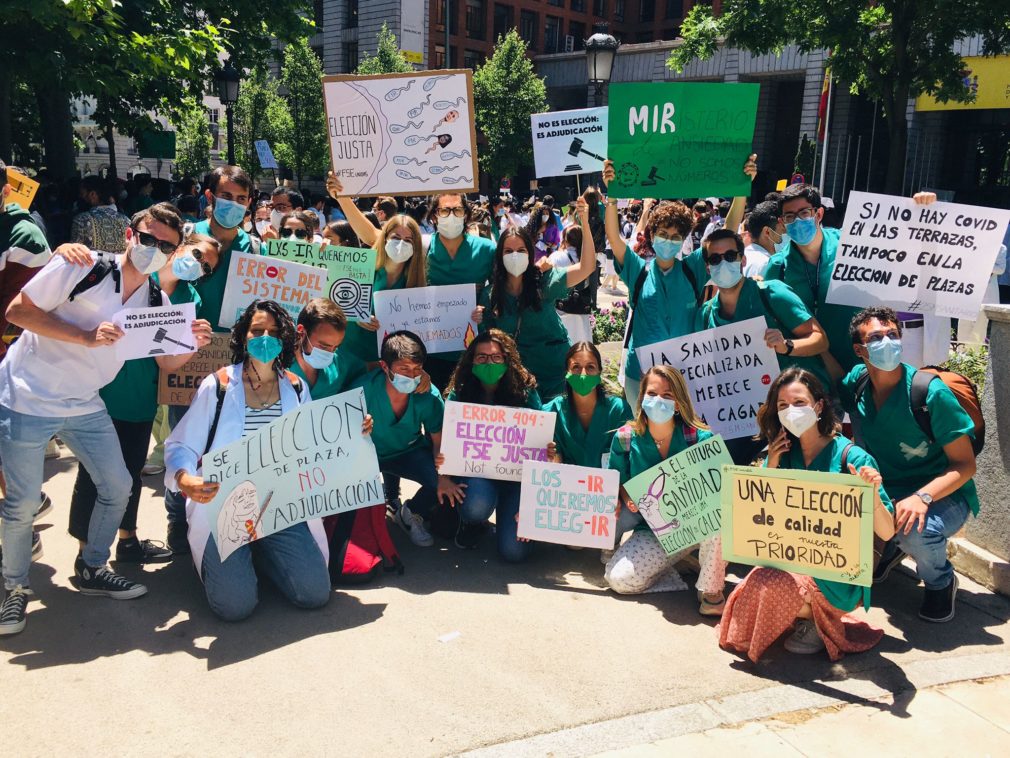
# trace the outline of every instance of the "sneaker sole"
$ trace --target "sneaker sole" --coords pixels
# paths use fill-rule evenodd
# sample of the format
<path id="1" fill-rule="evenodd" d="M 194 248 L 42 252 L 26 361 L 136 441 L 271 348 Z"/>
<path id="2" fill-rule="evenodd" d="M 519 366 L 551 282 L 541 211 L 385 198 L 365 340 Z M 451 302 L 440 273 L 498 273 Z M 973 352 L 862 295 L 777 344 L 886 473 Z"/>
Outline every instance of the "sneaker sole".
<path id="1" fill-rule="evenodd" d="M 147 594 L 148 590 L 144 585 L 133 589 L 120 592 L 114 592 L 78 587 L 79 593 L 91 596 L 101 596 L 116 600 L 129 600 L 138 598 Z"/>
<path id="2" fill-rule="evenodd" d="M 170 562 L 172 560 L 174 553 L 170 553 L 170 554 L 163 556 L 137 559 L 132 557 L 121 557 L 117 555 L 114 560 L 118 563 L 126 563 L 140 565 Z"/>
<path id="3" fill-rule="evenodd" d="M 429 534 L 426 541 L 415 536 L 411 527 L 404 524 L 399 515 L 399 510 L 392 520 L 404 531 L 414 545 L 421 547 L 430 547 L 434 545 L 434 539 Z"/>
<path id="4" fill-rule="evenodd" d="M 17 634 L 23 631 L 26 626 L 26 619 L 24 619 L 17 624 L 12 625 L 0 626 L 0 636 L 7 636 Z"/>
<path id="5" fill-rule="evenodd" d="M 816 648 L 798 648 L 792 647 L 785 643 L 784 648 L 791 653 L 801 655 L 810 655 L 815 654 L 824 650 L 824 646 L 820 646 Z"/>
<path id="6" fill-rule="evenodd" d="M 883 573 L 879 578 L 874 577 L 871 584 L 875 585 L 880 584 L 887 580 L 891 573 L 897 566 L 901 565 L 904 559 L 908 555 L 905 553 L 901 553 L 899 557 L 893 561 L 888 565 Z"/>
<path id="7" fill-rule="evenodd" d="M 927 622 L 936 623 L 945 623 L 950 621 L 955 617 L 956 609 L 956 598 L 959 586 L 957 577 L 955 573 L 953 580 L 953 594 L 951 606 L 951 611 L 949 615 L 943 618 L 934 618 L 923 615 L 920 611 L 919 617 Z"/>
<path id="8" fill-rule="evenodd" d="M 47 496 L 42 502 L 39 510 L 34 517 L 34 522 L 48 515 L 53 509 L 52 499 Z"/>

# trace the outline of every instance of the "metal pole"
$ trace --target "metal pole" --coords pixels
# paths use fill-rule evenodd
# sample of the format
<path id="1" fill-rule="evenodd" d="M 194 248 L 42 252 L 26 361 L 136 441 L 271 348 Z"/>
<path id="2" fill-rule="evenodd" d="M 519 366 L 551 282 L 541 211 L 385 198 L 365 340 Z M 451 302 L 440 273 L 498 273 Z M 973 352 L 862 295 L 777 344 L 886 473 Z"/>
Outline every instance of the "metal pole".
<path id="1" fill-rule="evenodd" d="M 849 156 L 851 145 L 851 134 L 849 134 L 847 138 L 844 167 L 843 172 L 843 185 L 842 194 L 843 202 L 846 195 L 849 163 Z"/>
<path id="2" fill-rule="evenodd" d="M 856 188 L 858 180 L 858 172 L 860 163 L 861 147 L 862 135 L 857 136 L 857 150 L 855 159 L 855 163 L 853 181 L 853 188 Z"/>
<path id="3" fill-rule="evenodd" d="M 837 181 L 837 168 L 839 161 L 839 155 L 841 151 L 840 141 L 836 147 L 836 149 L 832 172 L 832 190 L 831 197 L 836 197 Z"/>
<path id="4" fill-rule="evenodd" d="M 929 142 L 929 151 L 927 159 L 925 181 L 922 183 L 926 186 L 936 186 L 937 183 L 932 179 L 931 171 L 934 149 L 936 145 L 936 141 L 931 139 Z"/>
<path id="5" fill-rule="evenodd" d="M 830 131 L 831 113 L 831 109 L 833 98 L 833 80 L 830 76 L 830 72 L 825 74 L 829 76 L 828 91 L 828 96 L 826 108 L 825 123 L 825 149 L 824 154 L 826 155 Z M 822 160 L 819 182 L 819 191 L 823 194 L 826 177 L 826 161 Z"/>
<path id="6" fill-rule="evenodd" d="M 875 135 L 877 122 L 877 118 L 879 106 L 879 101 L 876 101 L 875 103 L 869 150 L 868 155 L 868 164 L 865 191 L 869 191 L 871 168 L 873 161 L 873 153 L 875 141 Z"/>
<path id="7" fill-rule="evenodd" d="M 450 68 L 450 27 L 451 9 L 452 5 L 451 0 L 445 0 L 445 47 L 444 68 Z"/>
<path id="8" fill-rule="evenodd" d="M 226 106 L 227 130 L 227 155 L 229 165 L 235 165 L 234 142 L 233 115 L 233 107 L 231 103 Z"/>
<path id="9" fill-rule="evenodd" d="M 576 179 L 578 195 L 581 196 L 582 194 L 580 183 L 580 175 L 576 173 L 575 177 Z"/>

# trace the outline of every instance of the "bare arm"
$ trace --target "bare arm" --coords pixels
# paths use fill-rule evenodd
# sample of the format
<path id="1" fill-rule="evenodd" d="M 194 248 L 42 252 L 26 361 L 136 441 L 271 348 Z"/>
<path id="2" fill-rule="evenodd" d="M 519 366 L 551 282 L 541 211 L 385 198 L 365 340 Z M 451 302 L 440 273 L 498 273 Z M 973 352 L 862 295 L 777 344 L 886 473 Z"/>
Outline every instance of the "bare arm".
<path id="1" fill-rule="evenodd" d="M 87 331 L 68 323 L 57 316 L 38 307 L 24 291 L 14 297 L 7 309 L 6 314 L 8 322 L 39 335 L 64 342 L 91 347 L 111 345 L 123 335 L 122 329 L 110 322 L 104 322 L 94 329 Z"/>
<path id="2" fill-rule="evenodd" d="M 747 198 L 743 196 L 738 196 L 733 199 L 725 220 L 724 228 L 731 230 L 736 232 L 742 222 L 746 205 Z M 752 182 L 756 175 L 757 171 L 757 154 L 751 154 L 744 166 L 743 172 L 747 174 Z"/>
<path id="3" fill-rule="evenodd" d="M 580 284 L 592 274 L 596 267 L 596 260 L 595 245 L 589 227 L 588 205 L 584 198 L 579 197 L 576 204 L 578 217 L 583 231 L 581 252 L 579 265 L 569 267 L 566 273 L 566 284 L 570 288 Z"/>
<path id="4" fill-rule="evenodd" d="M 976 469 L 976 462 L 970 439 L 966 434 L 944 446 L 944 451 L 948 458 L 949 466 L 945 472 L 917 490 L 929 494 L 934 501 L 944 498 L 956 491 L 975 475 Z M 915 493 L 895 503 L 896 528 L 907 535 L 914 527 L 920 533 L 924 528 L 929 506 Z"/>
<path id="5" fill-rule="evenodd" d="M 369 247 L 374 246 L 377 236 L 377 230 L 348 196 L 339 194 L 344 191 L 341 184 L 331 170 L 328 174 L 326 182 L 327 191 L 337 202 L 362 244 Z"/>
<path id="6" fill-rule="evenodd" d="M 618 265 L 623 266 L 627 248 L 626 244 L 621 236 L 616 202 L 608 198 L 605 210 L 605 230 L 606 236 Z M 604 182 L 609 184 L 616 176 L 612 161 L 608 159 L 604 163 L 603 178 Z M 588 224 L 584 229 L 584 238 L 589 233 Z"/>
<path id="7" fill-rule="evenodd" d="M 823 329 L 814 317 L 794 328 L 791 337 L 786 338 L 779 329 L 768 329 L 765 334 L 766 344 L 780 354 L 786 354 L 788 349 L 785 343 L 786 339 L 793 339 L 793 350 L 788 354 L 798 357 L 805 357 L 818 355 L 828 350 L 829 344 L 828 339 Z"/>

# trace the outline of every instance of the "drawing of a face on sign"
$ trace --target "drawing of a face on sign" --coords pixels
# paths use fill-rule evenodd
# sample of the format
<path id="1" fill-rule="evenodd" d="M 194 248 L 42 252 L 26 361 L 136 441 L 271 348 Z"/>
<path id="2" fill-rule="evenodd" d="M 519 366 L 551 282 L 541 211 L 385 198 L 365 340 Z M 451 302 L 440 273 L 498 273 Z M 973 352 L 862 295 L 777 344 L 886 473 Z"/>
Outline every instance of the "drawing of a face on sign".
<path id="1" fill-rule="evenodd" d="M 386 164 L 385 153 L 391 143 L 390 130 L 382 111 L 373 94 L 352 82 L 335 82 L 329 84 L 325 90 L 327 125 L 334 170 L 348 195 L 363 194 L 377 191 L 377 176 Z"/>
<path id="2" fill-rule="evenodd" d="M 218 514 L 217 531 L 219 554 L 226 555 L 255 538 L 255 528 L 259 514 L 258 492 L 255 485 L 250 481 L 244 481 L 234 488 L 227 497 Z"/>

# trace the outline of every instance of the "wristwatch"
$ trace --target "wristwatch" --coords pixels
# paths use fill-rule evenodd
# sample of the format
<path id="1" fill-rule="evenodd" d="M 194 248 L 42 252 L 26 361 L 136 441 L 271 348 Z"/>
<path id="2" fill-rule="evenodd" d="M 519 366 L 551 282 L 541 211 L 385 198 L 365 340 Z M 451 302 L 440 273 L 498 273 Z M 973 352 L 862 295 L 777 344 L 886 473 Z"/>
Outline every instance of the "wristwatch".
<path id="1" fill-rule="evenodd" d="M 786 351 L 783 355 L 789 355 L 793 352 L 794 348 L 794 343 L 792 339 L 787 339 L 783 342 L 786 346 Z"/>
<path id="2" fill-rule="evenodd" d="M 924 491 L 919 491 L 914 493 L 917 496 L 928 506 L 933 503 L 933 497 L 928 493 Z"/>

